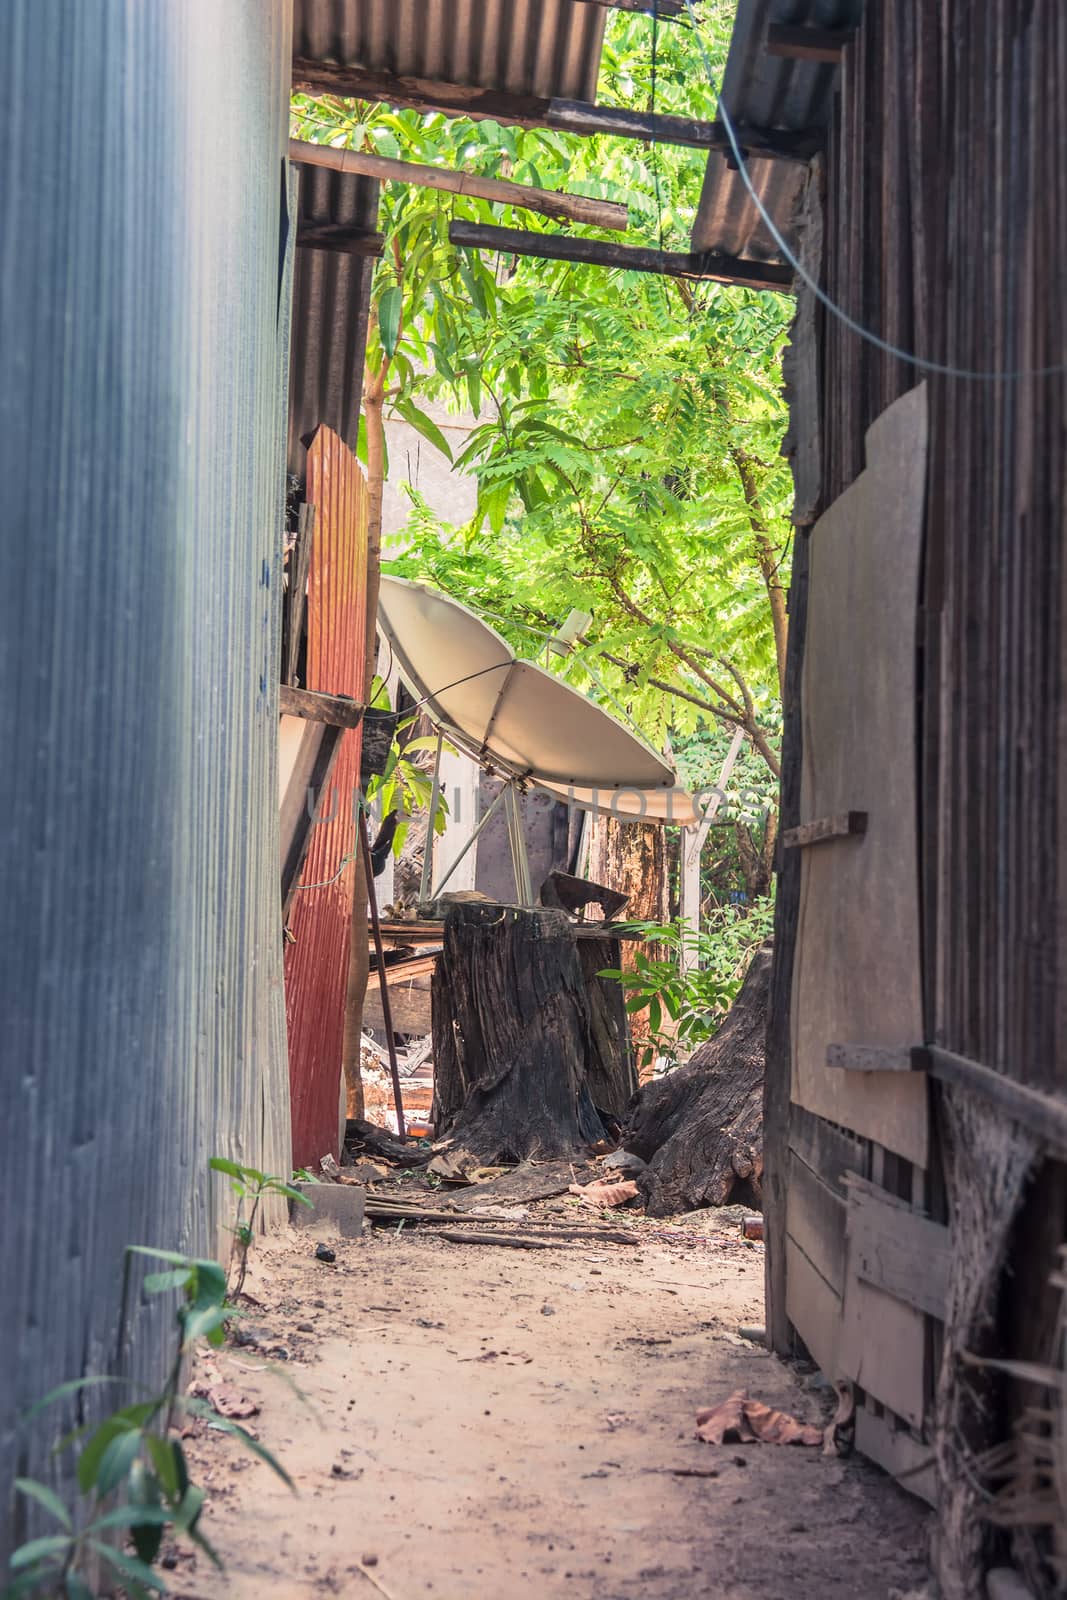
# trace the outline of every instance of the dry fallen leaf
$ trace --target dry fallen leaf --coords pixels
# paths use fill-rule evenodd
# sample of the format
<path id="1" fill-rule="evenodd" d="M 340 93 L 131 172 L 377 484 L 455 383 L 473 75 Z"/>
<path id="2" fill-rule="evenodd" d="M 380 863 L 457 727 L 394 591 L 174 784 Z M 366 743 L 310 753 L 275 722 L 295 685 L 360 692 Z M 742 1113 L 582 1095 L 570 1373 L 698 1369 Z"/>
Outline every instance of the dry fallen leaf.
<path id="1" fill-rule="evenodd" d="M 585 1186 L 575 1183 L 568 1186 L 568 1192 L 577 1195 L 583 1203 L 599 1208 L 616 1208 L 629 1200 L 638 1196 L 639 1190 L 637 1184 L 630 1180 L 615 1182 L 600 1182 Z"/>
<path id="2" fill-rule="evenodd" d="M 221 1416 L 230 1419 L 244 1419 L 257 1415 L 260 1409 L 259 1405 L 241 1392 L 236 1386 L 224 1383 L 210 1387 L 207 1393 L 207 1400 Z"/>
<path id="3" fill-rule="evenodd" d="M 697 1415 L 697 1437 L 712 1444 L 761 1442 L 772 1444 L 794 1444 L 817 1447 L 824 1443 L 824 1430 L 800 1422 L 797 1418 L 750 1398 L 746 1390 L 737 1390 L 717 1406 L 699 1411 Z"/>

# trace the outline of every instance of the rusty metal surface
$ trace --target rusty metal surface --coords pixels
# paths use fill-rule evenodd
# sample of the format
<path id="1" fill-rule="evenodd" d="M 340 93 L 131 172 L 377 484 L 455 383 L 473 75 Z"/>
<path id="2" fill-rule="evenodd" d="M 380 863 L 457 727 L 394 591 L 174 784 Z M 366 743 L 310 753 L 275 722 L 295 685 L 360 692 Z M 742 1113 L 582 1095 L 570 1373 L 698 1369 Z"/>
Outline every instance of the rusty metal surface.
<path id="1" fill-rule="evenodd" d="M 511 94 L 595 100 L 604 25 L 604 8 L 581 0 L 359 0 L 296 0 L 293 49 L 295 58 L 387 72 L 391 75 L 498 90 Z"/>
<path id="2" fill-rule="evenodd" d="M 357 441 L 370 293 L 374 262 L 370 259 L 336 251 L 297 247 L 293 291 L 293 344 L 290 370 L 287 469 L 303 480 L 306 469 L 304 442 L 321 423 L 331 427 L 353 451 Z M 305 165 L 299 169 L 299 217 L 313 223 L 347 223 L 371 232 L 376 228 L 379 193 L 378 181 Z"/>
<path id="3" fill-rule="evenodd" d="M 29 1530 L 8 1516 L 11 1471 L 49 1479 L 60 1469 L 50 1446 L 76 1420 L 73 1405 L 55 1407 L 22 1431 L 15 1418 L 59 1381 L 108 1370 L 121 1348 L 137 1383 L 156 1385 L 169 1354 L 173 1305 L 132 1293 L 126 1327 L 119 1327 L 124 1246 L 134 1242 L 199 1253 L 225 1247 L 231 1197 L 206 1166 L 215 1153 L 286 1173 L 289 1135 L 278 913 L 277 678 L 283 484 L 285 307 L 280 277 L 280 175 L 286 150 L 290 16 L 286 0 L 185 0 L 179 5 L 9 3 L 4 8 L 0 277 L 0 459 L 12 523 L 0 593 L 4 769 L 0 778 L 5 900 L 0 946 L 2 1298 L 5 1330 L 0 1389 L 0 1550 Z M 115 1400 L 84 1397 L 88 1421 Z"/>
<path id="4" fill-rule="evenodd" d="M 293 895 L 289 925 L 294 942 L 287 946 L 285 966 L 286 1011 L 288 1024 L 294 1166 L 316 1166 L 325 1153 L 338 1153 L 339 1099 L 357 838 L 354 803 L 358 791 L 362 729 L 345 731 L 321 814 L 312 834 L 300 884 Z M 331 429 L 319 428 L 308 452 L 307 498 L 317 508 L 308 595 L 308 689 L 363 699 L 367 576 L 367 514 L 365 481 L 354 455 Z"/>
<path id="5" fill-rule="evenodd" d="M 772 22 L 836 28 L 855 27 L 863 11 L 863 0 L 739 0 L 722 87 L 722 101 L 735 124 L 797 131 L 824 127 L 828 119 L 837 70 L 836 66 L 771 56 L 766 49 L 767 28 Z M 778 261 L 784 259 L 740 175 L 720 152 L 710 156 L 691 240 L 694 250 L 714 249 L 753 260 Z M 790 225 L 806 171 L 799 163 L 753 157 L 746 162 L 756 190 L 780 230 L 790 239 Z"/>
<path id="6" fill-rule="evenodd" d="M 929 379 L 930 455 L 919 645 L 923 667 L 920 825 L 927 1036 L 945 1047 L 1035 1087 L 1067 1093 L 1063 1021 L 1067 987 L 1067 874 L 1064 869 L 1065 607 L 1067 380 L 1056 377 L 985 383 L 933 374 Z M 1065 361 L 1063 306 L 1067 301 L 1067 193 L 1062 178 L 1067 137 L 1067 16 L 1058 0 L 955 0 L 935 9 L 919 0 L 889 0 L 869 14 L 845 61 L 828 157 L 826 287 L 849 311 L 894 343 L 967 369 L 1013 372 Z M 916 380 L 915 370 L 827 320 L 823 340 L 824 479 L 828 499 L 847 486 L 861 466 L 862 432 L 873 417 Z"/>

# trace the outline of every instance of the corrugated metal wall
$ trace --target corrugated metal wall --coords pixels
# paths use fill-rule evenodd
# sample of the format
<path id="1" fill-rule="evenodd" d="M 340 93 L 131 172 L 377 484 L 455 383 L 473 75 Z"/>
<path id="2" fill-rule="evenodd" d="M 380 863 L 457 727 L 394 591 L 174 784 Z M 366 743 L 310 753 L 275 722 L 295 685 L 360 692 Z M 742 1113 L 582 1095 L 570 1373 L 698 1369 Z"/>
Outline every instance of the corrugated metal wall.
<path id="1" fill-rule="evenodd" d="M 1057 377 L 987 382 L 933 375 L 929 381 L 931 435 L 922 636 L 925 684 L 924 790 L 920 826 L 926 941 L 928 1038 L 1034 1087 L 1067 1089 L 1058 993 L 1065 897 L 1057 884 L 1066 778 L 1060 777 L 1063 707 L 1063 554 L 1066 530 L 1067 379 Z M 1059 0 L 957 0 L 936 9 L 916 0 L 895 0 L 868 13 L 842 64 L 840 100 L 828 158 L 827 289 L 852 314 L 896 344 L 966 369 L 1017 373 L 1067 360 L 1062 308 L 1067 300 L 1067 14 Z M 881 410 L 922 375 L 831 321 L 825 326 L 825 499 L 836 497 L 862 467 L 863 431 Z"/>
<path id="2" fill-rule="evenodd" d="M 130 1241 L 198 1251 L 222 1241 L 206 1161 L 216 1151 L 285 1171 L 289 1138 L 279 930 L 276 745 L 285 360 L 279 273 L 291 21 L 288 0 L 199 0 L 130 6 L 126 0 L 10 0 L 4 8 L 0 169 L 0 460 L 8 527 L 0 600 L 4 769 L 0 777 L 5 897 L 0 946 L 0 1197 L 4 1334 L 0 1395 L 0 1548 L 23 1531 L 6 1517 L 11 1472 L 44 1473 L 59 1414 L 19 1432 L 15 1412 L 62 1379 L 107 1368 L 116 1351 L 123 1248 Z M 164 1357 L 159 1321 L 137 1308 L 126 1330 L 138 1375 L 156 1380 Z"/>
<path id="3" fill-rule="evenodd" d="M 339 1101 L 357 839 L 354 804 L 358 792 L 362 729 L 344 734 L 320 820 L 314 827 L 303 873 L 293 899 L 289 927 L 294 942 L 287 947 L 285 976 L 290 1058 L 294 1166 L 316 1166 L 324 1153 L 338 1154 Z M 365 481 L 356 457 L 330 428 L 319 428 L 307 453 L 307 498 L 316 508 L 307 608 L 307 688 L 363 699 L 366 636 L 367 574 L 367 511 Z"/>

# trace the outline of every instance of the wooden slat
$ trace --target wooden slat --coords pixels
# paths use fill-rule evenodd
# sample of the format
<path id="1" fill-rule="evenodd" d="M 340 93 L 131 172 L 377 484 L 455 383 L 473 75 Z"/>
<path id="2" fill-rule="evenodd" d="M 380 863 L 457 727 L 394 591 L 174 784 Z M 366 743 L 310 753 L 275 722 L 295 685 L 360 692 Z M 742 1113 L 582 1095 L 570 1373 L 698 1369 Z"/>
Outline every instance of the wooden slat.
<path id="1" fill-rule="evenodd" d="M 792 1105 L 790 1109 L 789 1146 L 805 1164 L 844 1199 L 846 1194 L 844 1179 L 848 1172 L 865 1172 L 870 1160 L 870 1143 L 798 1105 Z"/>
<path id="2" fill-rule="evenodd" d="M 290 780 L 281 799 L 279 824 L 281 848 L 281 892 L 283 919 L 287 914 L 310 847 L 314 816 L 333 771 L 344 730 L 337 725 L 316 720 L 307 723 Z"/>
<path id="3" fill-rule="evenodd" d="M 550 102 L 546 117 L 547 126 L 569 132 L 589 136 L 608 135 L 711 150 L 731 151 L 732 145 L 725 123 L 716 121 L 709 122 L 681 116 L 585 103 L 557 98 Z M 733 128 L 738 144 L 746 153 L 807 163 L 822 146 L 822 136 L 819 130 L 788 131 L 741 125 Z"/>
<path id="4" fill-rule="evenodd" d="M 836 1069 L 867 1072 L 909 1072 L 913 1070 L 913 1048 L 908 1045 L 891 1047 L 832 1042 L 826 1047 L 826 1066 Z"/>
<path id="5" fill-rule="evenodd" d="M 793 275 L 791 267 L 733 257 L 714 252 L 693 253 L 660 251 L 656 249 L 492 225 L 455 222 L 449 228 L 449 241 L 455 245 L 544 259 L 569 261 L 612 269 L 653 273 L 696 281 L 715 281 L 780 292 L 791 292 Z"/>
<path id="6" fill-rule="evenodd" d="M 315 166 L 443 192 L 472 196 L 537 212 L 558 220 L 570 220 L 610 230 L 626 231 L 629 219 L 626 205 L 532 186 L 445 168 L 387 158 L 368 152 L 317 144 L 291 139 L 289 143 L 289 159 L 293 164 Z"/>
<path id="7" fill-rule="evenodd" d="M 855 1275 L 850 1268 L 847 1275 L 837 1350 L 838 1375 L 856 1383 L 916 1427 L 922 1427 L 926 1395 L 926 1338 L 924 1317 L 913 1308 Z"/>
<path id="8" fill-rule="evenodd" d="M 816 819 L 785 831 L 782 840 L 783 848 L 799 848 L 850 835 L 863 835 L 867 831 L 868 813 L 864 811 L 849 810 Z"/>
<path id="9" fill-rule="evenodd" d="M 791 59 L 836 64 L 840 62 L 843 51 L 853 37 L 852 30 L 828 29 L 815 27 L 771 23 L 767 31 L 767 51 L 769 55 Z"/>
<path id="10" fill-rule="evenodd" d="M 802 1250 L 790 1236 L 785 1241 L 786 1286 L 786 1307 L 789 1319 L 813 1358 L 825 1374 L 836 1377 L 839 1369 L 838 1350 L 841 1320 L 841 1298 L 819 1273 Z"/>
<path id="11" fill-rule="evenodd" d="M 844 1291 L 846 1247 L 846 1203 L 842 1196 L 827 1185 L 790 1150 L 788 1175 L 789 1187 L 787 1234 L 837 1294 L 841 1295 Z"/>
<path id="12" fill-rule="evenodd" d="M 950 1239 L 948 1227 L 934 1222 L 894 1196 L 852 1173 L 846 1176 L 849 1265 L 859 1278 L 917 1310 L 944 1321 L 950 1261 Z"/>
<path id="13" fill-rule="evenodd" d="M 308 720 L 326 723 L 338 728 L 349 729 L 358 727 L 363 719 L 366 707 L 348 697 L 331 695 L 294 688 L 283 684 L 280 689 L 280 710 L 282 714 L 299 717 Z"/>
<path id="14" fill-rule="evenodd" d="M 389 989 L 392 1020 L 394 1031 L 418 1035 L 429 1035 L 432 1025 L 430 990 L 395 988 L 391 985 Z M 363 1017 L 364 1026 L 383 1032 L 385 1024 L 379 988 L 376 980 L 369 986 L 364 1004 Z"/>
<path id="15" fill-rule="evenodd" d="M 886 1415 L 878 1416 L 866 1405 L 860 1405 L 856 1415 L 856 1449 L 897 1479 L 903 1488 L 937 1508 L 937 1476 L 933 1448 L 900 1423 L 896 1424 Z"/>

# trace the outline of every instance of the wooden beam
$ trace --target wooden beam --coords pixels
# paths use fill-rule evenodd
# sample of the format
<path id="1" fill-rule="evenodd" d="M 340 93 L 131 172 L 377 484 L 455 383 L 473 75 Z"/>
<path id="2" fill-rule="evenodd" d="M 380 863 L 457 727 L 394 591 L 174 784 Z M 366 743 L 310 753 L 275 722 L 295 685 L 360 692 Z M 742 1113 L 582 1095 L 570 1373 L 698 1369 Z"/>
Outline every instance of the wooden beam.
<path id="1" fill-rule="evenodd" d="M 341 252 L 363 257 L 379 258 L 384 248 L 384 235 L 349 224 L 325 223 L 313 223 L 300 219 L 298 223 L 296 247 Z"/>
<path id="2" fill-rule="evenodd" d="M 732 151 L 732 144 L 724 122 L 709 122 L 682 116 L 592 104 L 556 98 L 549 102 L 546 118 L 547 126 L 563 131 L 590 136 L 604 134 L 653 142 L 712 150 Z M 789 131 L 738 125 L 734 130 L 739 146 L 746 153 L 807 163 L 822 146 L 822 134 L 817 130 Z"/>
<path id="3" fill-rule="evenodd" d="M 1003 1110 L 1009 1117 L 1046 1144 L 1067 1152 L 1067 1100 L 1024 1085 L 986 1066 L 940 1047 L 931 1045 L 913 1051 L 914 1066 L 941 1081 L 968 1089 Z"/>
<path id="4" fill-rule="evenodd" d="M 845 1043 L 829 1043 L 826 1048 L 826 1064 L 827 1068 L 867 1072 L 909 1072 L 913 1070 L 912 1046 L 885 1047 Z"/>
<path id="5" fill-rule="evenodd" d="M 281 713 L 331 725 L 345 729 L 357 728 L 363 719 L 365 709 L 364 705 L 344 696 L 333 696 L 282 685 L 280 689 L 280 701 L 279 708 Z"/>
<path id="6" fill-rule="evenodd" d="M 588 136 L 603 134 L 711 150 L 732 150 L 725 124 L 667 114 L 643 112 L 582 102 L 393 74 L 387 71 L 296 57 L 293 63 L 293 88 L 312 93 L 372 101 L 459 117 L 482 118 L 528 128 L 552 128 Z M 820 130 L 789 131 L 741 126 L 735 130 L 742 149 L 751 154 L 807 162 L 824 144 Z"/>
<path id="7" fill-rule="evenodd" d="M 808 61 L 835 64 L 839 63 L 844 49 L 853 37 L 853 31 L 845 29 L 829 29 L 797 25 L 771 23 L 767 31 L 767 53 L 773 56 Z"/>
<path id="8" fill-rule="evenodd" d="M 531 210 L 558 220 L 572 220 L 591 226 L 624 232 L 628 226 L 628 211 L 625 205 L 437 167 L 391 159 L 370 153 L 290 140 L 289 159 L 295 164 L 319 166 L 342 172 L 478 198 Z"/>
<path id="9" fill-rule="evenodd" d="M 664 252 L 651 248 L 626 246 L 610 242 L 486 225 L 457 222 L 450 225 L 449 238 L 452 244 L 507 254 L 573 262 L 619 270 L 654 273 L 696 281 L 716 281 L 764 290 L 791 291 L 793 279 L 791 267 L 740 259 L 713 252 L 696 253 Z"/>
<path id="10" fill-rule="evenodd" d="M 811 821 L 786 831 L 782 838 L 783 848 L 798 848 L 850 835 L 862 835 L 867 831 L 868 813 L 864 811 L 846 811 Z"/>

